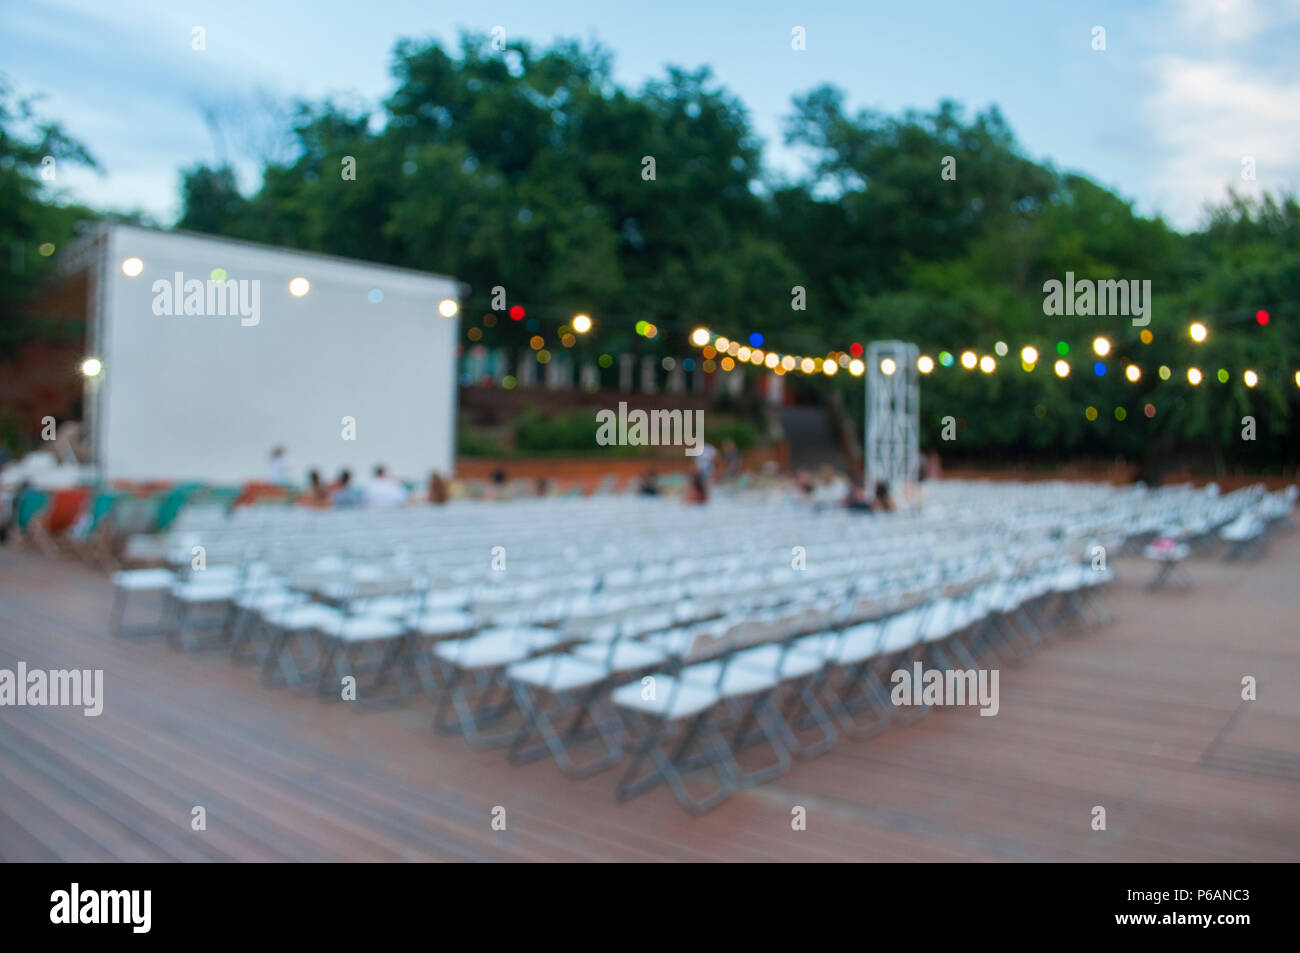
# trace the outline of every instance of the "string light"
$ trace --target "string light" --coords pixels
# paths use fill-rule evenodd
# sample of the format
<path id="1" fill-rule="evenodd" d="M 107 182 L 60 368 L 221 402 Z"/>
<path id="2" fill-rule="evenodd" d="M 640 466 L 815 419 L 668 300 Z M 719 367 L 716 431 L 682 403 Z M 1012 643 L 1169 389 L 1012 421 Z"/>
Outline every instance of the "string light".
<path id="1" fill-rule="evenodd" d="M 807 374 L 820 372 L 829 378 L 843 368 L 855 377 L 862 376 L 867 368 L 865 362 L 851 355 L 864 349 L 856 341 L 845 351 L 832 350 L 824 357 L 813 358 L 765 352 L 760 347 L 743 345 L 722 336 L 715 337 L 706 327 L 698 327 L 690 335 L 691 343 L 702 349 L 703 369 L 710 373 L 718 366 L 711 358 L 720 357 L 722 370 L 732 370 L 738 361 L 751 363 L 780 375 L 797 369 Z M 939 366 L 950 367 L 958 362 L 968 370 L 978 369 L 988 375 L 997 371 L 997 360 L 991 355 L 981 356 L 969 349 L 961 352 L 959 360 L 949 351 L 940 351 L 937 360 L 929 355 L 918 355 L 915 368 L 922 374 L 931 374 Z M 1024 372 L 1033 372 L 1041 355 L 1033 345 L 1024 345 L 1019 354 Z M 1094 353 L 1102 357 L 1112 354 L 1113 346 L 1105 336 L 1098 336 L 1091 341 Z M 1208 338 L 1208 328 L 1200 321 L 1189 324 L 1189 334 L 1198 344 Z M 1123 373 L 1128 382 L 1137 383 L 1143 378 L 1142 369 L 1135 364 L 1125 364 Z M 1069 378 L 1072 369 L 1065 359 L 1057 359 L 1052 368 L 1059 378 Z M 883 358 L 879 367 L 881 373 L 889 377 L 897 372 L 897 362 L 892 358 Z M 1260 380 L 1259 372 L 1249 369 L 1243 372 L 1243 381 L 1248 388 L 1258 387 Z M 649 322 L 638 321 L 637 333 L 647 337 L 655 337 L 659 329 Z M 1189 382 L 1195 387 L 1204 381 L 1200 368 L 1189 368 L 1186 373 Z M 1105 377 L 1109 369 L 1104 361 L 1093 363 L 1094 375 Z M 1162 364 L 1156 372 L 1165 382 L 1172 377 L 1172 369 Z M 1226 384 L 1231 378 L 1227 368 L 1218 368 L 1214 376 Z M 1063 357 L 1071 350 L 1067 341 L 1057 341 L 1056 352 Z M 590 327 L 579 314 L 572 322 L 575 331 Z M 567 328 L 561 328 L 563 344 L 570 348 L 574 341 Z M 1004 355 L 1010 348 L 1000 340 L 994 347 L 995 352 Z M 1144 343 L 1150 343 L 1152 336 L 1145 328 L 1140 336 Z M 1148 417 L 1154 416 L 1154 405 L 1148 403 L 1143 409 Z M 754 331 L 749 337 L 751 343 L 762 340 L 762 335 Z M 1300 370 L 1295 375 L 1296 386 L 1300 388 Z M 1123 408 L 1117 408 L 1117 416 L 1126 413 Z"/>

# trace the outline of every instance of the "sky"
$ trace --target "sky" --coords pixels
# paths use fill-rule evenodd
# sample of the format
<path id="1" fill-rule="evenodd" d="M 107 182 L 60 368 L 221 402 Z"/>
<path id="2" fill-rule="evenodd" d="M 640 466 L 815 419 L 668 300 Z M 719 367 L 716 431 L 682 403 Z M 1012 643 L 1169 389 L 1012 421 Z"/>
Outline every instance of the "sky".
<path id="1" fill-rule="evenodd" d="M 257 169 L 249 159 L 265 144 L 264 125 L 241 123 L 238 117 L 275 115 L 265 104 L 326 97 L 375 106 L 392 91 L 391 50 L 400 37 L 435 38 L 453 46 L 460 31 L 505 28 L 507 41 L 522 38 L 541 45 L 561 36 L 599 42 L 613 54 L 616 81 L 633 89 L 664 74 L 665 66 L 708 67 L 746 106 L 770 167 L 793 176 L 803 171 L 805 157 L 781 142 L 792 97 L 827 81 L 845 90 L 849 107 L 897 113 L 910 108 L 928 110 L 949 97 L 973 112 L 997 104 L 1030 157 L 1085 174 L 1182 230 L 1197 227 L 1207 202 L 1221 199 L 1230 186 L 1247 195 L 1300 188 L 1300 0 L 784 0 L 544 0 L 437 2 L 328 0 L 0 0 L 0 71 L 20 95 L 40 95 L 39 111 L 89 147 L 103 172 L 60 168 L 55 185 L 65 195 L 103 209 L 142 210 L 164 225 L 178 216 L 179 169 L 199 161 L 235 160 L 246 191 L 257 185 Z M 204 111 L 222 117 L 223 136 L 214 137 Z M 793 28 L 804 27 L 806 49 L 791 49 Z M 1243 179 L 1244 158 L 1254 158 L 1255 180 Z M 193 49 L 194 27 L 203 28 L 206 49 Z M 1104 29 L 1104 50 L 1094 49 L 1097 26 Z"/>

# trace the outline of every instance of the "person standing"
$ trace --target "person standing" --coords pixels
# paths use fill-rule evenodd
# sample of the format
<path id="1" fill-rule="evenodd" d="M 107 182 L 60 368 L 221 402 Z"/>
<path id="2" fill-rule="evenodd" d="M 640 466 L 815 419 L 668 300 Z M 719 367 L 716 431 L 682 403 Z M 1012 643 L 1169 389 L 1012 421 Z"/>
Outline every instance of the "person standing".
<path id="1" fill-rule="evenodd" d="M 286 449 L 282 444 L 272 449 L 268 469 L 268 478 L 270 483 L 279 486 L 289 486 L 293 484 L 292 471 Z"/>

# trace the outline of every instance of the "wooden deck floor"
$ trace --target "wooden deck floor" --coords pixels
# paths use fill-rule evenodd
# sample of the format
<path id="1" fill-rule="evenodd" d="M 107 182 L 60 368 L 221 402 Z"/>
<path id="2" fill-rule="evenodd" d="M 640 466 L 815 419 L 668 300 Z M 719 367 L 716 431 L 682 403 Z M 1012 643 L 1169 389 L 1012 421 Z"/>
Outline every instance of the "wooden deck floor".
<path id="1" fill-rule="evenodd" d="M 571 782 L 549 762 L 513 769 L 500 751 L 478 752 L 459 739 L 434 736 L 427 707 L 365 712 L 269 690 L 216 654 L 178 654 L 157 643 L 113 640 L 105 633 L 110 591 L 105 577 L 73 563 L 0 548 L 0 667 L 103 668 L 106 706 L 98 719 L 67 708 L 0 708 L 0 860 L 522 860 L 873 860 L 1297 861 L 1300 854 L 1300 534 L 1292 532 L 1253 567 L 1198 560 L 1189 567 L 1199 586 L 1189 593 L 1144 593 L 1147 565 L 1126 563 L 1112 600 L 1120 621 L 1083 638 L 1057 641 L 1020 668 L 1001 672 L 1001 711 L 983 718 L 973 709 L 941 712 L 863 742 L 847 741 L 775 782 L 740 794 L 704 818 L 690 817 L 663 788 L 623 805 L 613 800 L 613 773 Z M 1242 676 L 1258 678 L 1259 701 L 1240 701 Z M 1108 831 L 1089 829 L 1093 805 L 1107 808 Z M 206 808 L 207 831 L 190 830 L 191 808 Z M 807 831 L 791 830 L 791 809 L 807 808 Z M 492 831 L 491 811 L 505 806 L 507 830 Z"/>

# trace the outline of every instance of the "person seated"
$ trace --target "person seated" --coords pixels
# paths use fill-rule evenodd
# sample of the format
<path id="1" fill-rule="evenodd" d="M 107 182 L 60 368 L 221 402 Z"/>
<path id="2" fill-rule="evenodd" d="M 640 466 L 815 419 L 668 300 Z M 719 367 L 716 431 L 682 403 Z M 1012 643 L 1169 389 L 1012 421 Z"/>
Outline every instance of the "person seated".
<path id="1" fill-rule="evenodd" d="M 293 483 L 292 474 L 292 468 L 289 462 L 286 448 L 281 444 L 272 449 L 268 466 L 268 479 L 270 483 L 280 486 L 289 486 Z"/>
<path id="2" fill-rule="evenodd" d="M 363 492 L 363 502 L 366 507 L 372 509 L 388 509 L 401 507 L 407 502 L 409 494 L 405 484 L 388 474 L 383 464 L 375 466 L 373 478 L 367 484 Z"/>
<path id="3" fill-rule="evenodd" d="M 450 494 L 450 489 L 446 481 L 439 472 L 433 471 L 430 478 L 428 489 L 428 502 L 438 505 L 444 504 L 448 501 Z"/>
<path id="4" fill-rule="evenodd" d="M 875 493 L 875 498 L 872 505 L 873 512 L 893 512 L 896 508 L 894 501 L 890 493 L 888 482 L 881 481 L 876 484 Z"/>
<path id="5" fill-rule="evenodd" d="M 692 474 L 685 498 L 685 502 L 689 504 L 705 504 L 708 499 L 708 484 L 703 472 L 697 471 Z"/>
<path id="6" fill-rule="evenodd" d="M 846 507 L 852 512 L 872 512 L 872 505 L 863 486 L 855 481 L 851 486 L 849 493 L 845 500 Z"/>
<path id="7" fill-rule="evenodd" d="M 335 507 L 354 507 L 360 505 L 362 501 L 362 494 L 359 488 L 352 484 L 350 470 L 342 469 L 335 484 L 331 489 L 330 500 Z"/>
<path id="8" fill-rule="evenodd" d="M 831 466 L 824 466 L 821 471 L 819 484 L 812 491 L 811 498 L 813 503 L 820 506 L 833 506 L 842 504 L 847 493 L 847 483 Z"/>
<path id="9" fill-rule="evenodd" d="M 298 505 L 313 508 L 325 508 L 331 505 L 331 493 L 323 484 L 319 470 L 313 469 L 308 472 L 308 486 L 300 495 L 297 501 Z"/>
<path id="10" fill-rule="evenodd" d="M 806 470 L 801 469 L 797 471 L 794 478 L 794 482 L 797 495 L 806 500 L 810 500 L 816 488 L 810 473 Z"/>
<path id="11" fill-rule="evenodd" d="M 652 468 L 647 470 L 642 477 L 637 491 L 639 495 L 648 496 L 656 496 L 660 495 L 660 491 L 657 474 Z"/>

